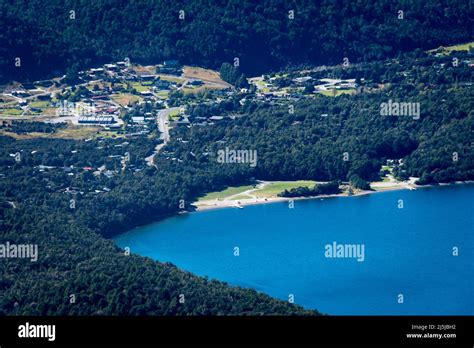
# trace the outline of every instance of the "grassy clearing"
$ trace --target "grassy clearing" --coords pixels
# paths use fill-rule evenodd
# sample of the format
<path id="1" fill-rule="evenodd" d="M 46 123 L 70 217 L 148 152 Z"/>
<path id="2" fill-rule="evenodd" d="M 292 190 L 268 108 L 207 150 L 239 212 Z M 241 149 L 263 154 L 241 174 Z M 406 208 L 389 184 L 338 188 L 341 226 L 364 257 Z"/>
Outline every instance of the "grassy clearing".
<path id="1" fill-rule="evenodd" d="M 97 136 L 97 134 L 102 128 L 98 127 L 82 126 L 69 125 L 67 128 L 61 129 L 52 135 L 54 138 L 71 139 L 84 139 Z"/>
<path id="2" fill-rule="evenodd" d="M 211 70 L 198 67 L 195 67 L 185 66 L 183 70 L 183 76 L 187 78 L 199 79 L 204 81 L 208 81 L 225 85 L 230 85 L 221 79 L 219 73 L 216 71 Z"/>
<path id="3" fill-rule="evenodd" d="M 23 113 L 23 110 L 14 108 L 7 108 L 5 109 L 0 109 L 0 114 L 5 115 L 19 116 L 20 115 Z"/>
<path id="4" fill-rule="evenodd" d="M 29 103 L 29 106 L 35 108 L 46 108 L 51 106 L 51 103 L 47 101 L 37 101 Z"/>
<path id="5" fill-rule="evenodd" d="M 251 185 L 245 185 L 247 186 L 229 187 L 222 191 L 209 193 L 199 199 L 198 201 L 211 200 L 218 199 L 222 199 L 226 197 L 230 196 L 249 190 L 253 188 L 253 186 Z"/>
<path id="6" fill-rule="evenodd" d="M 471 47 L 474 48 L 474 42 L 467 42 L 469 43 L 455 45 L 446 47 L 442 47 L 434 49 L 427 51 L 429 53 L 434 53 L 438 51 L 438 50 L 442 53 L 446 55 L 453 51 L 469 51 Z"/>
<path id="7" fill-rule="evenodd" d="M 243 194 L 239 195 L 238 195 L 230 199 L 233 201 L 238 201 L 246 199 L 250 199 L 254 197 L 249 195 Z"/>
<path id="8" fill-rule="evenodd" d="M 335 97 L 345 94 L 347 94 L 351 95 L 356 94 L 356 90 L 354 89 L 333 89 L 335 90 L 319 91 L 317 93 L 327 96 L 332 97 L 334 96 Z"/>
<path id="9" fill-rule="evenodd" d="M 185 80 L 182 78 L 176 76 L 166 75 L 165 75 L 160 74 L 156 76 L 159 76 L 161 80 L 177 83 L 183 83 Z"/>
<path id="10" fill-rule="evenodd" d="M 315 181 L 307 180 L 301 180 L 297 181 L 276 181 L 269 184 L 263 188 L 256 190 L 251 194 L 258 197 L 273 197 L 284 191 L 286 189 L 288 190 L 292 188 L 301 187 L 313 187 L 316 183 Z"/>
<path id="11" fill-rule="evenodd" d="M 261 198 L 266 198 L 275 197 L 286 189 L 290 190 L 288 189 L 299 187 L 313 187 L 316 183 L 315 181 L 307 180 L 301 180 L 297 181 L 277 181 L 269 183 L 265 187 L 251 192 L 250 196 L 246 194 L 239 194 L 254 188 L 254 186 L 250 185 L 241 186 L 237 187 L 230 187 L 222 191 L 209 193 L 205 196 L 200 198 L 199 201 L 208 200 L 229 198 L 227 197 L 231 196 L 235 196 L 231 199 L 237 201 L 237 200 L 248 199 L 253 196 Z"/>
<path id="12" fill-rule="evenodd" d="M 217 89 L 222 88 L 231 87 L 231 85 L 223 80 L 221 78 L 218 72 L 213 70 L 201 68 L 197 67 L 185 66 L 183 72 L 183 77 L 201 80 L 205 82 L 209 82 L 214 83 L 220 86 L 212 86 L 213 89 Z M 198 88 L 198 92 L 203 90 L 206 88 Z M 200 86 L 203 87 L 212 87 L 210 86 Z"/>
<path id="13" fill-rule="evenodd" d="M 114 132 L 104 131 L 102 127 L 86 126 L 79 126 L 70 124 L 67 128 L 61 129 L 55 133 L 48 136 L 49 137 L 59 138 L 66 139 L 73 139 L 78 140 L 90 138 L 95 138 L 99 137 L 104 138 L 125 138 L 125 134 L 117 134 Z"/>
<path id="14" fill-rule="evenodd" d="M 133 70 L 140 74 L 154 74 L 154 73 L 156 70 L 156 66 L 154 65 L 145 66 L 139 65 L 133 65 Z"/>
<path id="15" fill-rule="evenodd" d="M 270 88 L 268 87 L 266 87 L 266 83 L 267 82 L 259 80 L 261 81 L 257 81 L 256 84 L 259 90 L 260 91 L 264 93 L 268 93 L 270 92 Z"/>
<path id="16" fill-rule="evenodd" d="M 48 115 L 55 116 L 58 109 L 53 107 L 49 107 L 47 108 L 43 108 L 42 111 L 42 115 Z"/>
<path id="17" fill-rule="evenodd" d="M 139 102 L 143 100 L 143 98 L 139 96 L 134 95 L 125 93 L 121 93 L 117 94 L 114 94 L 110 97 L 119 104 L 123 106 L 127 105 L 130 103 Z"/>
<path id="18" fill-rule="evenodd" d="M 4 136 L 8 136 L 19 140 L 29 139 L 38 138 L 47 138 L 45 137 L 51 138 L 52 134 L 36 132 L 34 132 L 26 134 L 16 134 L 16 133 L 5 130 L 1 129 L 3 130 L 0 130 L 0 135 Z"/>
<path id="19" fill-rule="evenodd" d="M 187 86 L 181 90 L 184 94 L 188 94 L 192 93 L 195 94 L 207 91 L 208 90 L 216 90 L 224 88 L 222 87 L 206 85 L 201 85 L 203 86 L 191 86 L 193 87 Z"/>
<path id="20" fill-rule="evenodd" d="M 19 139 L 48 138 L 69 139 L 79 140 L 93 137 L 104 136 L 100 134 L 108 132 L 101 132 L 101 128 L 97 127 L 91 127 L 70 125 L 67 128 L 61 129 L 54 133 L 33 132 L 26 134 L 18 134 L 4 130 L 0 130 L 0 134 L 9 136 Z"/>
<path id="21" fill-rule="evenodd" d="M 167 99 L 169 94 L 169 91 L 165 90 L 160 90 L 160 91 L 156 93 L 156 96 L 161 99 Z"/>
<path id="22" fill-rule="evenodd" d="M 132 87 L 136 89 L 139 92 L 144 92 L 149 91 L 149 86 L 144 86 L 140 83 L 138 82 L 134 82 L 132 85 Z"/>
<path id="23" fill-rule="evenodd" d="M 176 110 L 172 110 L 169 114 L 169 116 L 168 114 L 169 118 L 179 118 L 180 114 L 180 110 L 178 109 L 174 109 Z"/>

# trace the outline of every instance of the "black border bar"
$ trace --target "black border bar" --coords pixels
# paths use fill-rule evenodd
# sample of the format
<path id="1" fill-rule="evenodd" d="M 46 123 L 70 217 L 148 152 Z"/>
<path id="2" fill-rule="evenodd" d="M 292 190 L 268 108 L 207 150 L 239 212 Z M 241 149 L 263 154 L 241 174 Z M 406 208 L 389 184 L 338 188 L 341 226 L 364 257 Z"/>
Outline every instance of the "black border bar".
<path id="1" fill-rule="evenodd" d="M 95 345 L 119 345 L 141 346 L 149 344 L 169 345 L 180 344 L 204 345 L 215 344 L 221 345 L 236 344 L 311 344 L 340 345 L 358 344 L 421 345 L 432 346 L 437 345 L 474 347 L 474 316 L 333 316 L 311 317 L 74 317 L 0 317 L 0 348 L 23 346 Z M 19 326 L 28 323 L 38 325 L 55 325 L 55 339 L 52 343 L 45 338 L 18 338 Z M 407 334 L 456 334 L 455 338 L 435 338 L 431 337 L 407 338 Z M 419 330 L 424 325 L 429 329 Z"/>

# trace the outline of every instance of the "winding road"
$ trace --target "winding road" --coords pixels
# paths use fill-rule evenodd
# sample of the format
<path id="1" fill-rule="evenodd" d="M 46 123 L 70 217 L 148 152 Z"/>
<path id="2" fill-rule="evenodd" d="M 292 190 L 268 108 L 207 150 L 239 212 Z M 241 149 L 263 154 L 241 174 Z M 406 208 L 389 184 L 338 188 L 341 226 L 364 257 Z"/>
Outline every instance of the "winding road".
<path id="1" fill-rule="evenodd" d="M 169 133 L 169 123 L 168 121 L 170 113 L 177 111 L 181 108 L 179 107 L 173 107 L 165 109 L 159 111 L 156 118 L 157 125 L 160 132 L 160 139 L 164 141 L 157 145 L 153 154 L 145 158 L 147 165 L 155 165 L 153 159 L 156 154 L 166 145 L 170 138 Z"/>

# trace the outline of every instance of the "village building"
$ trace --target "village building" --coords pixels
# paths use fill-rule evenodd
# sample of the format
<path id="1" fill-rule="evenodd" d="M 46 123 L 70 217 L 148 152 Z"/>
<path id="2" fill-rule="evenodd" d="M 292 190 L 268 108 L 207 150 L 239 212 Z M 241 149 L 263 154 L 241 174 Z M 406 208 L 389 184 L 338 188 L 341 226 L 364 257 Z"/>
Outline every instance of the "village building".
<path id="1" fill-rule="evenodd" d="M 102 116 L 83 116 L 79 117 L 78 122 L 80 124 L 100 124 L 98 125 L 105 124 L 110 124 L 114 123 L 114 117 L 112 116 L 108 116 L 104 115 Z"/>

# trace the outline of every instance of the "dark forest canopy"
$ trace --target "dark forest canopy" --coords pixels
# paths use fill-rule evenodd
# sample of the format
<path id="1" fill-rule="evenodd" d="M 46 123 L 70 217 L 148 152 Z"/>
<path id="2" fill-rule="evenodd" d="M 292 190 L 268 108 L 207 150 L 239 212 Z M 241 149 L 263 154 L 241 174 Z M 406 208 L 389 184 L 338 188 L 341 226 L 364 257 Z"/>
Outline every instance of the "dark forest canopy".
<path id="1" fill-rule="evenodd" d="M 133 62 L 154 63 L 164 59 L 178 59 L 184 63 L 209 67 L 217 69 L 225 62 L 232 63 L 235 57 L 239 58 L 242 72 L 249 74 L 265 72 L 292 64 L 340 64 L 345 56 L 352 62 L 380 59 L 394 55 L 400 51 L 410 51 L 416 48 L 427 49 L 446 44 L 472 40 L 474 31 L 472 2 L 462 0 L 431 0 L 407 1 L 403 0 L 337 1 L 265 0 L 261 1 L 243 0 L 216 1 L 152 0 L 133 1 L 123 0 L 47 0 L 11 1 L 1 0 L 0 5 L 0 79 L 33 79 L 50 73 L 77 69 L 112 60 L 121 60 L 128 56 Z M 15 67 L 16 57 L 21 58 L 21 67 Z M 290 11 L 294 11 L 294 19 L 290 19 Z M 403 19 L 399 19 L 399 11 L 403 11 Z"/>
<path id="2" fill-rule="evenodd" d="M 369 189 L 367 182 L 378 180 L 381 166 L 389 159 L 403 159 L 403 165 L 397 168 L 398 177 L 420 177 L 419 184 L 428 184 L 470 180 L 474 180 L 473 123 L 473 91 L 470 85 L 474 75 L 473 69 L 466 65 L 455 68 L 450 66 L 452 57 L 433 57 L 425 54 L 409 53 L 390 61 L 366 63 L 349 69 L 339 68 L 330 72 L 337 78 L 365 78 L 361 91 L 372 85 L 383 86 L 370 91 L 330 98 L 319 95 L 293 103 L 293 112 L 289 112 L 288 105 L 255 104 L 249 103 L 242 106 L 242 116 L 231 122 L 222 122 L 214 125 L 211 133 L 207 128 L 193 127 L 177 127 L 173 129 L 173 139 L 179 138 L 190 140 L 187 144 L 173 141 L 167 145 L 179 158 L 189 158 L 188 152 L 198 153 L 200 148 L 215 153 L 224 147 L 236 149 L 256 149 L 258 153 L 258 165 L 254 168 L 242 168 L 247 176 L 263 180 L 307 180 L 326 181 L 335 180 L 350 181 L 355 188 Z M 407 101 L 420 104 L 420 117 L 381 116 L 381 106 L 389 100 Z M 192 108 L 192 112 L 211 114 L 204 108 Z M 327 71 L 312 73 L 315 78 L 321 78 Z M 226 113 L 224 104 L 221 109 L 212 111 L 222 115 Z M 207 157 L 197 155 L 197 161 L 208 162 Z M 342 160 L 345 152 L 348 156 L 348 161 Z"/>
<path id="3" fill-rule="evenodd" d="M 158 171 L 152 167 L 139 172 L 130 169 L 109 178 L 103 175 L 96 176 L 83 167 L 105 164 L 109 169 L 120 168 L 120 161 L 109 156 L 123 153 L 123 140 L 93 140 L 89 142 L 57 139 L 34 139 L 17 141 L 8 137 L 0 137 L 0 243 L 38 244 L 38 262 L 4 259 L 0 264 L 0 315 L 271 315 L 315 315 L 317 311 L 307 311 L 296 305 L 277 300 L 253 290 L 231 287 L 224 283 L 195 276 L 168 263 L 162 263 L 132 254 L 128 256 L 111 241 L 102 237 L 177 211 L 179 199 L 197 196 L 198 188 L 207 187 L 217 180 L 208 176 L 201 168 L 198 173 L 189 165 L 182 174 L 173 164 L 163 164 Z M 132 153 L 130 168 L 135 164 L 143 166 L 143 158 L 155 145 L 149 139 L 133 139 L 126 149 Z M 22 153 L 20 162 L 12 161 L 10 153 Z M 72 294 L 76 302 L 69 302 Z M 40 164 L 47 165 L 47 169 L 42 169 Z M 106 186 L 111 192 L 103 191 Z M 75 202 L 72 209 L 71 200 Z"/>

